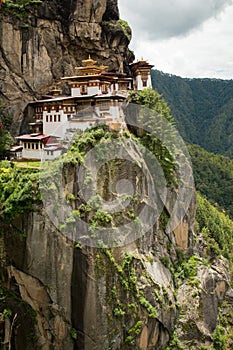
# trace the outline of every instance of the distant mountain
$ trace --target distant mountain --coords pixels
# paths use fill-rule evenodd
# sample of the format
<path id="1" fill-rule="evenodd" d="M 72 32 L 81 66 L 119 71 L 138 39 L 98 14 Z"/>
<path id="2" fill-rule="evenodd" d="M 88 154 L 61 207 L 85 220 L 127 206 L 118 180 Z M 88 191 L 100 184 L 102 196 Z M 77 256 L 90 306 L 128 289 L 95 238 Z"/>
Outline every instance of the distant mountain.
<path id="1" fill-rule="evenodd" d="M 233 158 L 233 80 L 209 79 L 193 79 L 183 78 L 173 75 L 167 74 L 157 70 L 152 70 L 152 82 L 153 86 L 163 96 L 170 106 L 171 112 L 175 119 L 179 130 L 183 138 L 187 141 L 197 144 L 211 152 L 218 153 Z"/>
<path id="2" fill-rule="evenodd" d="M 193 172 L 195 181 L 196 189 L 203 195 L 212 203 L 216 206 L 223 210 L 233 219 L 233 160 L 229 158 L 225 157 L 221 155 L 217 155 L 208 152 L 196 145 L 188 145 L 189 152 L 191 156 L 193 167 Z"/>

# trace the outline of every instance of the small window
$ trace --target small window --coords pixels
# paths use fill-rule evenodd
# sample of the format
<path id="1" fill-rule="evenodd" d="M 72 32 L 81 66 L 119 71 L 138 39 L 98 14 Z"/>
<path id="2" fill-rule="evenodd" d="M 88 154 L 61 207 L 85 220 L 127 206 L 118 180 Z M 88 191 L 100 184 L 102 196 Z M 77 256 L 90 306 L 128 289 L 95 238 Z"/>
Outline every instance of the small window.
<path id="1" fill-rule="evenodd" d="M 32 143 L 32 149 L 34 149 L 34 143 Z"/>
<path id="2" fill-rule="evenodd" d="M 143 87 L 147 87 L 147 81 L 145 80 L 143 80 Z"/>
<path id="3" fill-rule="evenodd" d="M 101 90 L 103 94 L 109 93 L 108 92 L 108 88 L 106 84 L 104 84 L 101 86 Z"/>
<path id="4" fill-rule="evenodd" d="M 32 148 L 30 147 L 31 145 L 29 142 L 28 145 L 28 149 Z"/>
<path id="5" fill-rule="evenodd" d="M 52 151 L 51 151 L 51 155 L 52 157 L 54 152 Z"/>
<path id="6" fill-rule="evenodd" d="M 61 116 L 59 114 L 58 116 L 58 122 L 62 121 L 61 120 Z"/>
<path id="7" fill-rule="evenodd" d="M 48 122 L 48 115 L 46 115 L 46 122 Z"/>
<path id="8" fill-rule="evenodd" d="M 50 122 L 52 122 L 52 115 L 50 115 Z"/>
<path id="9" fill-rule="evenodd" d="M 54 116 L 54 122 L 58 121 L 57 120 L 57 116 L 55 114 Z"/>
<path id="10" fill-rule="evenodd" d="M 37 142 L 36 147 L 36 149 L 39 149 L 39 146 Z"/>
<path id="11" fill-rule="evenodd" d="M 80 93 L 83 94 L 87 94 L 87 85 L 81 85 L 80 88 Z"/>

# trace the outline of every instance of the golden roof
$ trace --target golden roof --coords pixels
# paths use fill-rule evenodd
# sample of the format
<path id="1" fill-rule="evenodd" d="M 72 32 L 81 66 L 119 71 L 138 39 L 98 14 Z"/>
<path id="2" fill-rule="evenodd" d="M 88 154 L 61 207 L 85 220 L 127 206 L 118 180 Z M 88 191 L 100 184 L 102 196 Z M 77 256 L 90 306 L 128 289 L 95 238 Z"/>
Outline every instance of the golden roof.
<path id="1" fill-rule="evenodd" d="M 89 66 L 96 66 L 94 65 L 98 62 L 93 60 L 93 58 L 92 60 L 89 54 L 89 58 L 85 60 L 82 60 L 83 65 L 88 67 Z"/>
<path id="2" fill-rule="evenodd" d="M 99 75 L 109 67 L 107 66 L 102 66 L 104 65 L 98 66 L 95 64 L 98 62 L 92 59 L 91 58 L 89 54 L 89 58 L 85 60 L 82 60 L 83 66 L 74 68 L 79 71 L 81 75 Z"/>

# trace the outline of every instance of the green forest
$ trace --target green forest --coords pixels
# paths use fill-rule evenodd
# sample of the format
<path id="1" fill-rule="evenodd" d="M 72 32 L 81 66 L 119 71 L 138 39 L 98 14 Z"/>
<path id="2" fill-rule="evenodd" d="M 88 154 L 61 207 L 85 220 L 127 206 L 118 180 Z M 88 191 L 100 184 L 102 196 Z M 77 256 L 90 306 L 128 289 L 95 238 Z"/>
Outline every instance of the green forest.
<path id="1" fill-rule="evenodd" d="M 175 119 L 179 130 L 183 138 L 190 143 L 194 143 L 199 145 L 208 151 L 221 154 L 233 158 L 233 152 L 233 80 L 209 79 L 193 79 L 183 78 L 173 75 L 167 74 L 157 70 L 152 70 L 152 82 L 153 86 L 165 99 L 171 108 L 171 112 Z"/>
<path id="2" fill-rule="evenodd" d="M 232 219 L 233 217 L 233 161 L 229 158 L 220 155 L 216 155 L 212 153 L 206 151 L 197 145 L 187 145 L 191 156 L 193 168 L 193 172 L 195 180 L 196 189 L 203 195 L 208 198 L 211 203 L 216 206 L 221 210 L 225 211 Z"/>

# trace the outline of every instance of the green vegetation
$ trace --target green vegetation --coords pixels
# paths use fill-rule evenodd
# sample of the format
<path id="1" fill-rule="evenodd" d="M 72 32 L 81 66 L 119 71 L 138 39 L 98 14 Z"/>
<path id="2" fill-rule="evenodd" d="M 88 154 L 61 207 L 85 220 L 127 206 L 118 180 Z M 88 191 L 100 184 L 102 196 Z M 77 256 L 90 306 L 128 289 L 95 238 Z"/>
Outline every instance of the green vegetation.
<path id="1" fill-rule="evenodd" d="M 117 263 L 111 251 L 104 247 L 101 251 L 107 257 L 117 273 L 119 280 L 120 285 L 123 289 L 129 293 L 133 301 L 133 302 L 125 305 L 123 302 L 121 303 L 118 298 L 118 290 L 115 284 L 111 293 L 114 300 L 118 303 L 113 311 L 114 316 L 121 317 L 127 315 L 132 318 L 132 309 L 134 312 L 135 316 L 137 315 L 136 308 L 137 310 L 140 306 L 147 311 L 148 317 L 153 318 L 157 318 L 157 313 L 156 309 L 146 298 L 144 291 L 140 289 L 135 269 L 136 263 L 132 255 L 126 253 L 124 257 L 121 265 Z M 142 324 L 140 321 L 140 325 Z"/>
<path id="2" fill-rule="evenodd" d="M 72 328 L 70 330 L 70 334 L 72 338 L 72 339 L 77 340 L 78 334 L 76 330 Z"/>
<path id="3" fill-rule="evenodd" d="M 183 138 L 187 141 L 198 145 L 211 152 L 218 153 L 233 158 L 233 145 L 232 141 L 233 125 L 233 118 L 232 114 L 233 102 L 233 80 L 207 79 L 193 79 L 183 78 L 161 72 L 157 70 L 152 70 L 152 80 L 153 86 L 163 96 L 170 106 L 172 114 L 177 122 L 177 126 Z"/>
<path id="4" fill-rule="evenodd" d="M 3 105 L 0 99 L 0 159 L 4 159 L 4 157 L 6 157 L 10 149 L 14 142 L 12 137 L 9 132 L 12 121 L 12 118 L 10 117 L 2 116 L 1 113 L 3 106 Z"/>
<path id="5" fill-rule="evenodd" d="M 23 326 L 16 314 L 23 316 L 24 320 L 27 324 L 27 329 L 28 333 L 24 344 L 26 347 L 30 348 L 37 338 L 34 327 L 37 323 L 37 315 L 36 311 L 32 309 L 32 307 L 23 300 L 21 298 L 15 291 L 9 290 L 2 286 L 2 284 L 0 283 L 0 343 L 0 348 L 4 350 L 3 343 L 5 339 L 4 334 L 5 333 L 4 324 L 5 319 L 9 319 L 12 329 L 16 330 Z M 4 279 L 2 274 L 0 282 L 4 282 Z M 7 349 L 10 349 L 10 346 L 7 342 Z M 3 272 L 1 268 L 1 273 Z"/>
<path id="6" fill-rule="evenodd" d="M 174 331 L 167 346 L 166 346 L 164 350 L 185 350 L 185 347 L 181 344 L 179 340 L 176 332 Z"/>
<path id="7" fill-rule="evenodd" d="M 197 200 L 197 211 L 196 218 L 198 226 L 196 231 L 199 232 L 203 235 L 207 245 L 208 251 L 207 257 L 215 257 L 219 255 L 222 255 L 228 259 L 233 263 L 233 254 L 232 250 L 233 240 L 233 222 L 228 216 L 223 213 L 218 211 L 214 206 L 209 203 L 209 201 L 200 195 L 198 195 Z"/>
<path id="8" fill-rule="evenodd" d="M 213 334 L 213 348 L 216 350 L 227 350 L 226 346 L 226 342 L 225 329 L 222 325 L 218 325 L 215 329 L 215 330 Z"/>
<path id="9" fill-rule="evenodd" d="M 195 180 L 196 189 L 203 195 L 207 197 L 209 201 L 215 205 L 219 205 L 232 219 L 233 217 L 233 160 L 222 156 L 213 154 L 206 151 L 196 145 L 189 145 L 188 148 L 191 156 L 193 167 L 193 172 Z"/>
<path id="10" fill-rule="evenodd" d="M 14 142 L 12 137 L 9 132 L 4 130 L 5 129 L 0 129 L 0 159 L 4 159 L 7 155 Z"/>
<path id="11" fill-rule="evenodd" d="M 39 173 L 34 169 L 23 169 L 15 168 L 10 162 L 6 161 L 2 161 L 0 164 L 0 215 L 6 219 L 10 220 L 27 211 L 33 210 L 33 204 L 38 204 L 38 200 L 40 200 L 40 196 L 38 188 Z"/>
<path id="12" fill-rule="evenodd" d="M 142 330 L 143 323 L 142 321 L 138 321 L 129 329 L 128 329 L 126 338 L 125 339 L 125 343 L 130 345 L 134 345 L 135 343 L 136 337 L 140 334 Z"/>
<path id="13" fill-rule="evenodd" d="M 130 42 L 131 38 L 131 29 L 127 21 L 120 19 L 116 22 L 120 25 L 124 32 L 126 36 L 129 40 Z"/>
<path id="14" fill-rule="evenodd" d="M 120 27 L 122 29 L 125 35 L 128 39 L 130 42 L 131 38 L 131 34 L 132 35 L 130 26 L 129 25 L 125 20 L 120 19 L 118 20 L 102 21 L 102 26 L 106 28 L 106 29 L 111 28 L 111 31 L 119 31 Z"/>
<path id="15" fill-rule="evenodd" d="M 177 289 L 184 281 L 187 281 L 191 286 L 195 286 L 198 287 L 200 283 L 200 280 L 196 278 L 197 274 L 198 266 L 199 266 L 205 263 L 199 256 L 195 255 L 190 256 L 189 259 L 186 255 L 182 254 L 179 254 L 177 251 L 178 258 L 177 262 L 172 265 L 171 269 L 175 285 Z"/>
<path id="16" fill-rule="evenodd" d="M 170 110 L 166 102 L 159 93 L 152 89 L 145 89 L 141 91 L 131 91 L 129 101 L 132 103 L 138 104 L 147 108 L 141 108 L 138 116 L 137 117 L 137 125 L 141 126 L 136 129 L 129 126 L 131 130 L 138 138 L 142 145 L 152 152 L 163 169 L 165 177 L 168 182 L 174 178 L 175 170 L 175 162 L 173 150 L 176 135 L 172 126 L 174 125 L 174 121 L 170 113 Z M 163 118 L 169 122 L 164 124 Z M 126 121 L 127 119 L 127 109 L 126 111 Z M 162 140 L 166 140 L 166 145 Z"/>
<path id="17" fill-rule="evenodd" d="M 43 3 L 43 1 L 41 0 L 6 0 L 3 4 L 2 9 L 4 10 L 12 16 L 21 21 L 22 20 L 25 22 L 23 23 L 27 22 L 28 18 L 30 14 L 30 10 L 35 6 Z"/>

